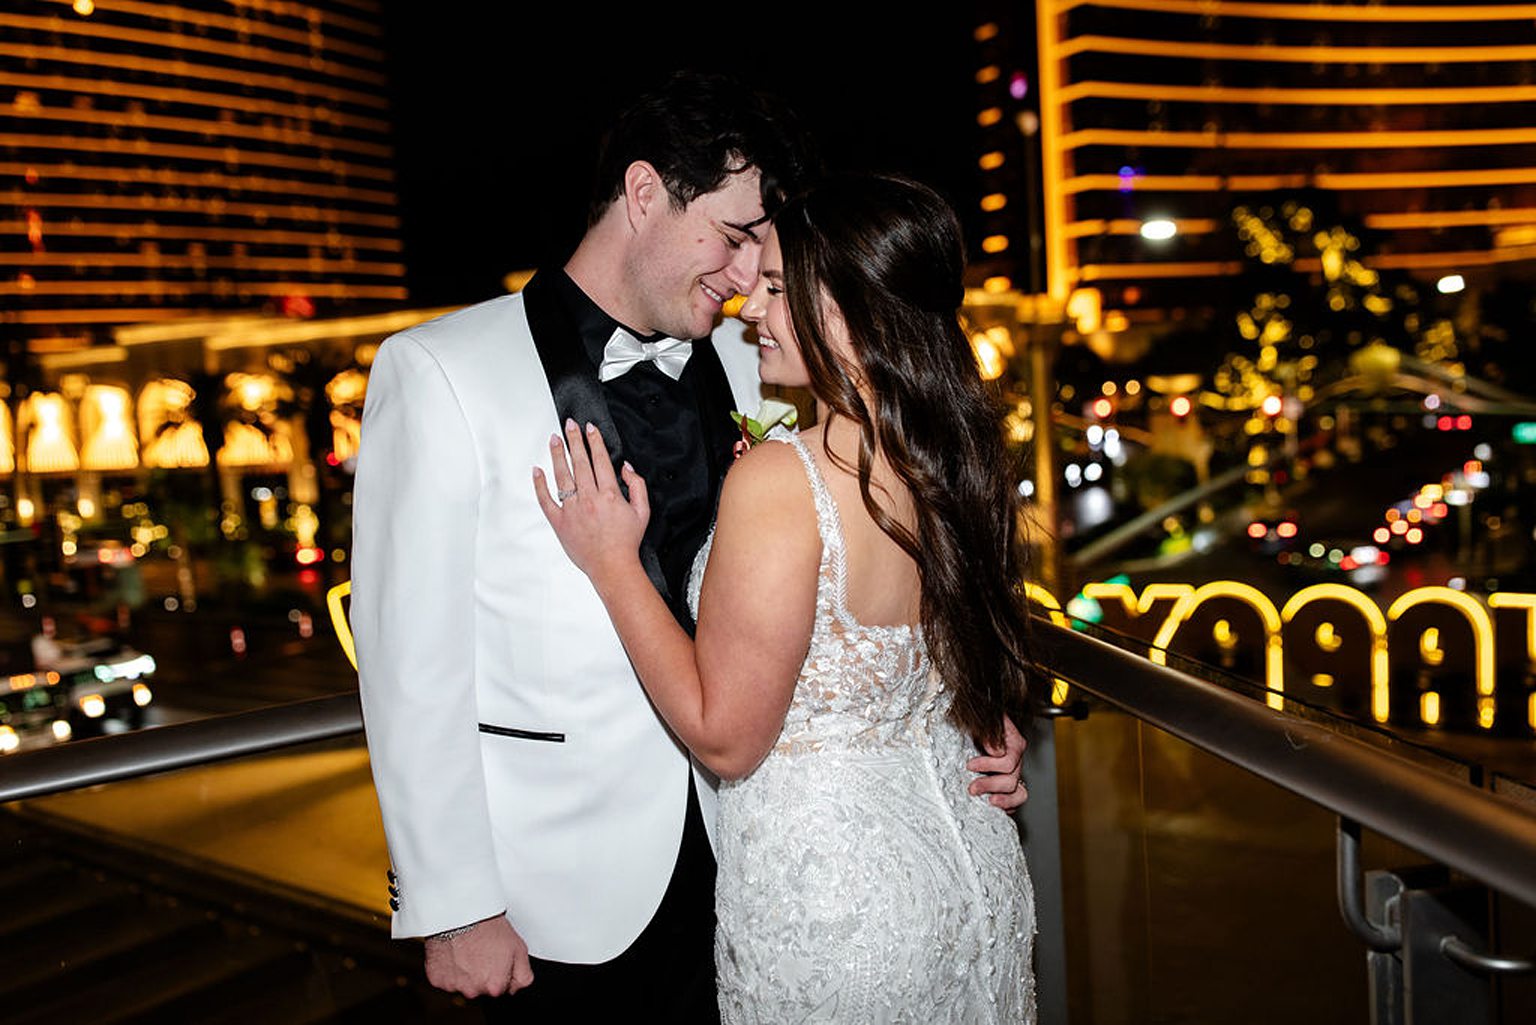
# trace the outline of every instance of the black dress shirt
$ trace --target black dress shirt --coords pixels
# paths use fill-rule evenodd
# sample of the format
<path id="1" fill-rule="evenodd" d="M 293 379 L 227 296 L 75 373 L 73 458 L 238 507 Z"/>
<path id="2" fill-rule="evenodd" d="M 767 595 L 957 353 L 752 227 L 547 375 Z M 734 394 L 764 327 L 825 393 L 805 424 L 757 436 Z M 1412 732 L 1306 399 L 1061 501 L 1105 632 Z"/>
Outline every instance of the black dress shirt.
<path id="1" fill-rule="evenodd" d="M 698 341 L 681 377 L 674 381 L 650 361 L 642 361 L 621 376 L 600 384 L 629 463 L 646 480 L 652 511 L 644 538 L 656 554 L 669 591 L 665 596 L 678 621 L 691 631 L 693 623 L 686 607 L 686 581 L 694 558 L 711 525 L 725 471 L 729 468 L 736 430 L 728 415 L 732 403 L 727 379 L 708 338 Z M 634 331 L 608 315 L 563 271 L 551 273 L 559 300 L 579 334 L 595 374 L 602 361 L 603 351 L 615 328 L 622 327 L 643 342 L 663 337 Z"/>

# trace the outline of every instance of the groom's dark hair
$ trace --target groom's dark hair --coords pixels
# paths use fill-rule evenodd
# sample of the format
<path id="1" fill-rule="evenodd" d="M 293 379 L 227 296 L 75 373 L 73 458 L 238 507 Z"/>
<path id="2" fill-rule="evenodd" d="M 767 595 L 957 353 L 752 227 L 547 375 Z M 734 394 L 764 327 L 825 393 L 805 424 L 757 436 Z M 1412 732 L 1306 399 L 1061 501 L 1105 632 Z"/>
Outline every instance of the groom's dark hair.
<path id="1" fill-rule="evenodd" d="M 792 111 L 778 98 L 751 90 L 729 76 L 688 71 L 675 72 L 659 89 L 641 96 L 623 112 L 605 138 L 598 163 L 593 201 L 589 211 L 589 225 L 597 222 L 613 202 L 623 194 L 625 173 L 631 164 L 641 159 L 655 165 L 665 184 L 672 206 L 679 210 L 698 197 L 719 189 L 729 176 L 755 167 L 761 172 L 761 191 L 765 214 L 771 216 L 786 197 L 805 187 L 820 168 L 814 148 Z"/>

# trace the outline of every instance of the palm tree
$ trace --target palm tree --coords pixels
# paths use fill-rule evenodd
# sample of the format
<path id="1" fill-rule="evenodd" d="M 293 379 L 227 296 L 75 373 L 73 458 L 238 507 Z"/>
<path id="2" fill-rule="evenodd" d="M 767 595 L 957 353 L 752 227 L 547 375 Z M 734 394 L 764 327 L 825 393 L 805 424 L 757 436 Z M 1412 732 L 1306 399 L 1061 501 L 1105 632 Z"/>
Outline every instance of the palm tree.
<path id="1" fill-rule="evenodd" d="M 319 523 L 315 535 L 317 544 L 326 552 L 346 539 L 337 535 L 344 518 L 340 513 L 340 496 L 346 490 L 334 454 L 334 428 L 331 417 L 333 408 L 326 389 L 337 376 L 354 366 L 352 358 L 334 352 L 295 349 L 285 352 L 274 364 L 291 391 L 291 397 L 279 403 L 279 415 L 300 420 L 308 456 L 315 470 L 317 491 L 316 514 Z M 328 558 L 322 561 L 326 585 L 333 583 L 334 563 Z M 338 411 L 360 416 L 360 411 L 341 407 Z"/>

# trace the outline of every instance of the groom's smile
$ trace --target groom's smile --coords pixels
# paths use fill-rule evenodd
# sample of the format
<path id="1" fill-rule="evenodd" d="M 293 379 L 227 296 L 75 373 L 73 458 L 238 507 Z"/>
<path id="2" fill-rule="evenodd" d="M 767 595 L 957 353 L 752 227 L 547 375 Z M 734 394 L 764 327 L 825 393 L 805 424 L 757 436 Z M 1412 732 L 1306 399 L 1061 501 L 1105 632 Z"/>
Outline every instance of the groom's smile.
<path id="1" fill-rule="evenodd" d="M 712 332 L 723 305 L 735 294 L 748 292 L 756 276 L 761 250 L 762 229 L 747 227 L 761 221 L 763 214 L 759 174 L 755 168 L 729 175 L 721 186 L 677 209 L 664 195 L 644 218 L 641 239 L 632 260 L 635 287 L 629 290 L 645 308 L 632 325 L 637 330 L 658 332 L 680 339 L 698 339 Z"/>

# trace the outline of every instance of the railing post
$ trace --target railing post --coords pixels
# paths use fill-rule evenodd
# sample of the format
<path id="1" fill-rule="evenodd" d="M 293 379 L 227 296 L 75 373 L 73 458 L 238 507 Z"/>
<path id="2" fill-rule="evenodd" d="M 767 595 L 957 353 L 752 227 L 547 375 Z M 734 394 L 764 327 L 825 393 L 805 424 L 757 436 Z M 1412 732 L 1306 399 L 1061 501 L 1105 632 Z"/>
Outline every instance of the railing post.
<path id="1" fill-rule="evenodd" d="M 1489 889 L 1473 883 L 1454 882 L 1444 866 L 1431 865 L 1365 872 L 1363 903 L 1360 891 L 1360 826 L 1341 815 L 1338 830 L 1338 887 L 1340 911 L 1348 927 L 1370 948 L 1367 957 L 1371 1025 L 1493 1025 L 1494 974 L 1532 972 L 1529 959 L 1493 956 L 1479 952 L 1489 936 Z"/>
<path id="2" fill-rule="evenodd" d="M 1397 938 L 1391 948 L 1369 945 L 1366 957 L 1370 1015 L 1370 1025 L 1405 1025 L 1403 993 L 1403 965 L 1399 952 L 1400 900 L 1404 888 L 1402 879 L 1394 873 L 1373 871 L 1365 875 L 1363 913 L 1367 921 L 1383 923 Z"/>
<path id="3" fill-rule="evenodd" d="M 1402 952 L 1405 1025 L 1483 1025 L 1492 1023 L 1493 983 L 1491 976 L 1472 972 L 1453 962 L 1443 949 L 1443 941 L 1450 937 L 1476 937 L 1479 945 L 1486 943 L 1488 900 L 1487 889 L 1471 883 L 1405 889 L 1399 901 L 1404 941 Z"/>
<path id="4" fill-rule="evenodd" d="M 1038 1025 L 1068 1025 L 1066 951 L 1058 781 L 1054 732 L 1057 717 L 1042 714 L 1034 720 L 1024 758 L 1023 774 L 1030 796 L 1016 816 L 1023 836 L 1035 896 L 1036 930 L 1034 953 Z"/>

